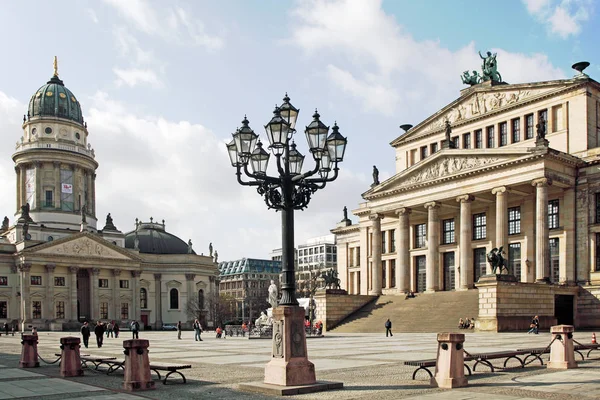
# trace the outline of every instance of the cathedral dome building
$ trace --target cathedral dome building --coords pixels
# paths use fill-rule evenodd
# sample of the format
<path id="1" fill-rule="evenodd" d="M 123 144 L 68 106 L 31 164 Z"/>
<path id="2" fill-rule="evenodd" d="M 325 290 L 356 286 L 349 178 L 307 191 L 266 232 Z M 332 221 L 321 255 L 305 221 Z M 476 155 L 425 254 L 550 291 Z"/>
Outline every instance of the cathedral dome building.
<path id="1" fill-rule="evenodd" d="M 204 299 L 217 294 L 218 267 L 212 256 L 196 255 L 190 241 L 186 242 L 165 230 L 165 223 L 135 221 L 135 230 L 125 234 L 116 227 L 111 214 L 107 214 L 104 228 L 100 228 L 96 214 L 96 171 L 98 167 L 94 151 L 88 141 L 88 131 L 79 102 L 59 77 L 56 59 L 52 79 L 32 95 L 22 126 L 22 134 L 12 158 L 15 164 L 17 207 L 13 224 L 5 217 L 0 228 L 0 325 L 5 322 L 26 331 L 34 327 L 54 330 L 77 329 L 82 321 L 112 320 L 125 327 L 134 319 L 144 328 L 162 329 L 163 323 L 181 322 L 191 327 L 194 318 L 200 318 L 204 326 L 214 326 Z"/>

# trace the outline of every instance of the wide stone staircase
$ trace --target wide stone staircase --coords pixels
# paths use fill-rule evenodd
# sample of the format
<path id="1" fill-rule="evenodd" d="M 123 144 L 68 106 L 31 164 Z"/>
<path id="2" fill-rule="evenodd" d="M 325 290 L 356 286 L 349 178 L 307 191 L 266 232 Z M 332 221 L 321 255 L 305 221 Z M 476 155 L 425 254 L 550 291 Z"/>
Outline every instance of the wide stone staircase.
<path id="1" fill-rule="evenodd" d="M 393 325 L 392 332 L 437 332 L 460 331 L 457 327 L 460 318 L 478 318 L 478 289 L 473 290 L 450 292 L 438 292 L 430 294 L 417 293 L 415 298 L 406 299 L 402 296 L 385 295 L 366 305 L 342 321 L 332 332 L 338 333 L 378 333 L 385 332 L 384 323 L 389 318 Z"/>

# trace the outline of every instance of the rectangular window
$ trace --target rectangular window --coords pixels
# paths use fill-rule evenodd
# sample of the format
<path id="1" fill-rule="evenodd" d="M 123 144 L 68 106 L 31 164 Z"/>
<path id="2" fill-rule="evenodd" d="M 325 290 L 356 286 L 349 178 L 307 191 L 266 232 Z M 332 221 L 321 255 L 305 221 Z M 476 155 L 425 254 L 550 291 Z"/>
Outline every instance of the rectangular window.
<path id="1" fill-rule="evenodd" d="M 508 254 L 509 260 L 509 269 L 517 279 L 519 282 L 521 279 L 521 243 L 513 243 L 509 245 L 509 250 Z"/>
<path id="2" fill-rule="evenodd" d="M 394 252 L 396 251 L 395 236 L 395 230 L 393 229 L 391 230 L 390 231 L 390 252 Z"/>
<path id="3" fill-rule="evenodd" d="M 477 282 L 481 276 L 486 275 L 487 265 L 486 252 L 486 248 L 477 248 L 473 250 L 474 258 L 473 256 L 474 264 L 474 282 Z"/>
<path id="4" fill-rule="evenodd" d="M 526 128 L 526 135 L 525 139 L 532 139 L 534 136 L 534 118 L 533 114 L 529 114 L 525 116 Z"/>
<path id="5" fill-rule="evenodd" d="M 108 279 L 99 279 L 98 282 L 98 287 L 103 288 L 108 288 Z"/>
<path id="6" fill-rule="evenodd" d="M 7 319 L 8 317 L 8 302 L 6 301 L 0 301 L 0 319 Z"/>
<path id="7" fill-rule="evenodd" d="M 61 209 L 64 211 L 74 211 L 73 183 L 73 171 L 69 169 L 61 169 L 60 171 L 61 191 L 60 195 L 61 203 Z"/>
<path id="8" fill-rule="evenodd" d="M 415 248 L 421 248 L 425 247 L 426 237 L 426 224 L 417 224 L 419 225 L 415 225 Z"/>
<path id="9" fill-rule="evenodd" d="M 427 156 L 428 155 L 427 146 L 422 146 L 420 149 L 420 156 L 421 160 L 425 159 Z"/>
<path id="10" fill-rule="evenodd" d="M 129 307 L 128 303 L 122 303 L 121 306 L 121 319 L 128 319 L 129 317 Z"/>
<path id="11" fill-rule="evenodd" d="M 559 242 L 559 238 L 549 238 L 549 247 L 550 269 L 550 281 L 557 284 L 560 280 L 559 271 L 560 259 Z"/>
<path id="12" fill-rule="evenodd" d="M 54 277 L 54 286 L 65 286 L 65 277 Z"/>
<path id="13" fill-rule="evenodd" d="M 30 279 L 31 285 L 39 286 L 42 285 L 42 277 L 40 276 L 31 276 Z"/>
<path id="14" fill-rule="evenodd" d="M 458 149 L 459 147 L 459 136 L 456 136 L 452 138 L 452 141 L 454 145 L 454 148 Z"/>
<path id="15" fill-rule="evenodd" d="M 595 265 L 595 271 L 600 271 L 600 233 L 596 233 L 596 246 Z"/>
<path id="16" fill-rule="evenodd" d="M 45 202 L 44 206 L 47 207 L 53 207 L 53 192 L 50 190 L 46 190 L 45 193 Z"/>
<path id="17" fill-rule="evenodd" d="M 447 219 L 442 221 L 443 233 L 443 244 L 450 244 L 455 243 L 455 223 L 454 219 Z"/>
<path id="18" fill-rule="evenodd" d="M 106 302 L 101 302 L 100 305 L 100 319 L 108 319 L 108 303 Z"/>
<path id="19" fill-rule="evenodd" d="M 482 130 L 477 130 L 473 133 L 475 133 L 475 148 L 479 149 L 483 148 L 483 143 Z"/>
<path id="20" fill-rule="evenodd" d="M 390 277 L 391 287 L 396 287 L 396 261 L 397 260 L 393 259 L 389 261 L 390 267 Z"/>
<path id="21" fill-rule="evenodd" d="M 475 240 L 486 239 L 486 213 L 473 214 L 473 239 Z"/>
<path id="22" fill-rule="evenodd" d="M 8 286 L 8 277 L 6 276 L 0 276 L 0 286 Z"/>
<path id="23" fill-rule="evenodd" d="M 470 133 L 465 133 L 463 136 L 463 148 L 466 149 L 470 149 L 471 147 L 471 137 Z"/>
<path id="24" fill-rule="evenodd" d="M 596 223 L 600 223 L 600 192 L 596 193 L 595 194 L 595 205 L 596 209 L 595 216 L 595 221 Z"/>
<path id="25" fill-rule="evenodd" d="M 65 318 L 65 314 L 64 301 L 58 301 L 55 303 L 56 307 L 56 318 L 59 319 L 63 319 Z"/>
<path id="26" fill-rule="evenodd" d="M 25 181 L 26 193 L 26 202 L 29 203 L 31 210 L 36 208 L 36 168 L 27 168 L 25 171 L 25 177 L 26 183 Z"/>
<path id="27" fill-rule="evenodd" d="M 489 148 L 494 148 L 495 146 L 495 137 L 494 126 L 490 126 L 486 128 L 486 147 Z"/>
<path id="28" fill-rule="evenodd" d="M 42 315 L 41 311 L 42 309 L 42 302 L 40 301 L 33 301 L 32 304 L 32 318 L 35 319 L 41 319 Z"/>
<path id="29" fill-rule="evenodd" d="M 381 244 L 382 254 L 388 253 L 387 252 L 386 241 L 387 231 L 382 231 L 381 234 Z"/>
<path id="30" fill-rule="evenodd" d="M 520 226 L 521 218 L 520 207 L 512 207 L 508 209 L 508 235 L 521 234 Z"/>
<path id="31" fill-rule="evenodd" d="M 433 154 L 437 152 L 438 150 L 438 143 L 432 143 L 430 146 L 431 149 L 430 153 Z"/>
<path id="32" fill-rule="evenodd" d="M 551 229 L 555 229 L 559 228 L 559 201 L 560 200 L 556 199 L 548 202 L 548 228 Z"/>
<path id="33" fill-rule="evenodd" d="M 499 145 L 500 147 L 505 146 L 508 144 L 508 134 L 507 123 L 503 122 L 499 124 L 499 129 L 500 141 Z"/>
<path id="34" fill-rule="evenodd" d="M 538 111 L 538 123 L 541 123 L 543 119 L 543 121 L 545 129 L 545 132 L 548 133 L 548 113 L 547 109 L 543 109 L 543 110 Z"/>
<path id="35" fill-rule="evenodd" d="M 516 118 L 512 120 L 512 143 L 516 143 L 520 141 L 520 118 Z"/>
<path id="36" fill-rule="evenodd" d="M 123 289 L 129 289 L 129 280 L 120 280 L 119 283 L 120 288 Z"/>

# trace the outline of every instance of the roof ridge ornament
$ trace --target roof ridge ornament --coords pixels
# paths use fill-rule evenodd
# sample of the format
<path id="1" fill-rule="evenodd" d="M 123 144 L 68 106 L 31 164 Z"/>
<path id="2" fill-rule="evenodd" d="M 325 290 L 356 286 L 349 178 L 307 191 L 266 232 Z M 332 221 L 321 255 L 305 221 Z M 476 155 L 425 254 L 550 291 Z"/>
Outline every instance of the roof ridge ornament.
<path id="1" fill-rule="evenodd" d="M 57 56 L 54 56 L 53 68 L 54 70 L 53 76 L 58 77 L 58 65 Z"/>
<path id="2" fill-rule="evenodd" d="M 473 69 L 472 76 L 468 71 L 464 71 L 461 77 L 462 82 L 471 86 L 484 82 L 491 81 L 492 85 L 499 84 L 503 82 L 501 75 L 497 70 L 497 53 L 492 53 L 487 50 L 485 57 L 479 50 L 478 54 L 482 60 L 481 75 Z"/>

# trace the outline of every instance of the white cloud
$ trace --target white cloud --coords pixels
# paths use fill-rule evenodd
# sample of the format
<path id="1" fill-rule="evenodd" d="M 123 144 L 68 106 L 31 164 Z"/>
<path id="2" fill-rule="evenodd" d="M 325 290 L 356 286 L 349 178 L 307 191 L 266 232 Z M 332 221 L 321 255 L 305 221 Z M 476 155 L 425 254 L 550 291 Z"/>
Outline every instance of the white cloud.
<path id="1" fill-rule="evenodd" d="M 113 34 L 117 48 L 121 56 L 130 60 L 137 65 L 151 63 L 156 60 L 152 51 L 146 51 L 141 48 L 136 37 L 131 34 L 127 28 L 123 27 L 118 27 L 113 30 Z"/>
<path id="2" fill-rule="evenodd" d="M 593 4 L 591 0 L 523 0 L 529 13 L 537 19 L 540 23 L 547 24 L 550 33 L 555 34 L 566 40 L 569 36 L 575 36 L 581 32 L 582 24 L 589 19 L 589 14 L 593 8 Z"/>
<path id="3" fill-rule="evenodd" d="M 430 111 L 442 106 L 458 94 L 458 89 L 462 88 L 459 76 L 465 70 L 479 70 L 481 61 L 473 42 L 455 51 L 447 50 L 437 41 L 417 41 L 391 16 L 382 9 L 380 0 L 374 1 L 338 0 L 329 2 L 319 1 L 304 2 L 292 12 L 294 22 L 291 37 L 285 42 L 302 48 L 308 57 L 319 57 L 324 69 L 323 73 L 332 84 L 361 103 L 365 111 L 399 115 L 403 120 L 423 117 L 424 103 Z M 498 49 L 499 70 L 504 80 L 513 83 L 553 79 L 565 77 L 562 71 L 551 64 L 543 54 L 525 55 Z"/>
<path id="4" fill-rule="evenodd" d="M 11 160 L 12 153 L 15 151 L 15 146 L 21 135 L 21 117 L 26 111 L 26 105 L 0 91 L 0 131 L 5 133 L 3 145 L 0 148 L 0 188 L 2 188 L 4 195 L 0 196 L 0 219 L 7 215 L 12 224 L 16 208 L 15 198 L 16 184 L 15 172 Z"/>
<path id="5" fill-rule="evenodd" d="M 115 67 L 113 70 L 117 77 L 116 84 L 119 86 L 126 85 L 132 87 L 142 84 L 147 84 L 155 88 L 162 88 L 164 85 L 153 70 L 149 69 L 143 69 L 135 68 L 123 69 Z"/>
<path id="6" fill-rule="evenodd" d="M 96 24 L 100 23 L 99 22 L 99 20 L 94 10 L 90 8 L 88 8 L 85 10 L 91 20 Z"/>

